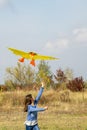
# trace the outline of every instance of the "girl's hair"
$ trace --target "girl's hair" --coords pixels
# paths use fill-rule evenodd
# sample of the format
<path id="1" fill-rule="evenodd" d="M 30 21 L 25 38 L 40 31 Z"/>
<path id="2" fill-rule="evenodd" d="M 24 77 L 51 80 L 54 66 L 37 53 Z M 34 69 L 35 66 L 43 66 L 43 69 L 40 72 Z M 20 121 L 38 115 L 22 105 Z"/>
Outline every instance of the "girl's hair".
<path id="1" fill-rule="evenodd" d="M 24 105 L 24 112 L 27 112 L 28 110 L 28 104 L 29 106 L 32 102 L 31 98 L 32 100 L 32 94 L 29 94 L 25 96 Z"/>

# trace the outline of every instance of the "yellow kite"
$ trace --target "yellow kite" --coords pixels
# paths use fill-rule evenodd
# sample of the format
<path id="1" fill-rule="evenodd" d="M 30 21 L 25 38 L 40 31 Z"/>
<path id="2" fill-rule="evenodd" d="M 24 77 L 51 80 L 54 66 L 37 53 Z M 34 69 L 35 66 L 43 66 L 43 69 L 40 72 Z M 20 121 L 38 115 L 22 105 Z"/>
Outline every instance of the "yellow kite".
<path id="1" fill-rule="evenodd" d="M 58 58 L 53 57 L 49 56 L 41 55 L 34 52 L 26 52 L 12 48 L 7 48 L 14 53 L 16 55 L 22 56 L 20 57 L 22 58 L 18 59 L 18 61 L 23 62 L 24 62 L 24 59 L 30 59 L 31 60 L 30 63 L 31 65 L 35 66 L 35 60 L 57 60 Z"/>

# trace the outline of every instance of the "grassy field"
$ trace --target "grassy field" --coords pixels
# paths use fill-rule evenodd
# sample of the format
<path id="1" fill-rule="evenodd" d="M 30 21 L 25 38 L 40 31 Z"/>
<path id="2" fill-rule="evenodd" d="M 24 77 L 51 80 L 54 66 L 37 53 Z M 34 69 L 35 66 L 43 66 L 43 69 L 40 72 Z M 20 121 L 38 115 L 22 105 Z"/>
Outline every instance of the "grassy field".
<path id="1" fill-rule="evenodd" d="M 48 110 L 44 112 L 40 112 L 38 116 L 38 120 L 39 126 L 41 130 L 87 130 L 87 92 L 84 93 L 84 94 L 80 92 L 76 93 L 74 93 L 64 90 L 66 91 L 58 91 L 50 90 L 44 92 L 40 102 L 39 105 L 39 107 L 48 106 Z M 34 96 L 36 96 L 37 92 L 33 91 L 27 92 L 29 91 L 23 92 L 25 91 L 16 91 L 14 92 L 0 92 L 0 130 L 23 130 L 25 129 L 24 122 L 26 118 L 26 113 L 23 112 L 23 100 L 25 95 L 29 93 L 33 93 Z"/>

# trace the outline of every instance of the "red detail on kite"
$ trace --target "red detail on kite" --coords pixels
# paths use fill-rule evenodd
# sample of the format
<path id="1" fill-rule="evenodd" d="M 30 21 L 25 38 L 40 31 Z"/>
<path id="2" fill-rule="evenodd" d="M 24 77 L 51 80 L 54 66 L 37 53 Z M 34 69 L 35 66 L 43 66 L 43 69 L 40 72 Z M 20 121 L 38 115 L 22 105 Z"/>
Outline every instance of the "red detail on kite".
<path id="1" fill-rule="evenodd" d="M 35 60 L 33 58 L 30 62 L 31 65 L 35 66 Z"/>
<path id="2" fill-rule="evenodd" d="M 24 62 L 24 58 L 23 57 L 19 59 L 20 62 Z"/>

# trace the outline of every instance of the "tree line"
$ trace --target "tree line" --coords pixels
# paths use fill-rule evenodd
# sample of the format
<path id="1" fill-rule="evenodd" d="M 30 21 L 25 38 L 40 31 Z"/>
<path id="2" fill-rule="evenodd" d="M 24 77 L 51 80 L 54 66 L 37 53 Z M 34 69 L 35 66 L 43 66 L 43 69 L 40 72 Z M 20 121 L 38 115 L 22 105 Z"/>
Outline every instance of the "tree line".
<path id="1" fill-rule="evenodd" d="M 4 85 L 0 85 L 0 89 L 1 91 L 6 90 L 8 91 L 18 89 L 33 89 L 31 88 L 38 89 L 42 80 L 43 81 L 44 81 L 46 85 L 46 89 L 50 89 L 51 88 L 56 90 L 57 89 L 66 89 L 66 88 L 72 91 L 83 91 L 86 87 L 86 80 L 85 82 L 82 76 L 78 77 L 74 77 L 73 72 L 73 70 L 68 68 L 65 68 L 67 69 L 63 71 L 61 68 L 59 68 L 56 70 L 56 74 L 54 74 L 51 72 L 51 68 L 48 63 L 49 62 L 44 61 L 40 61 L 39 64 L 38 64 L 36 69 L 31 67 L 30 64 L 23 64 L 18 62 L 16 66 L 14 67 L 7 67 L 6 69 L 5 80 Z"/>

